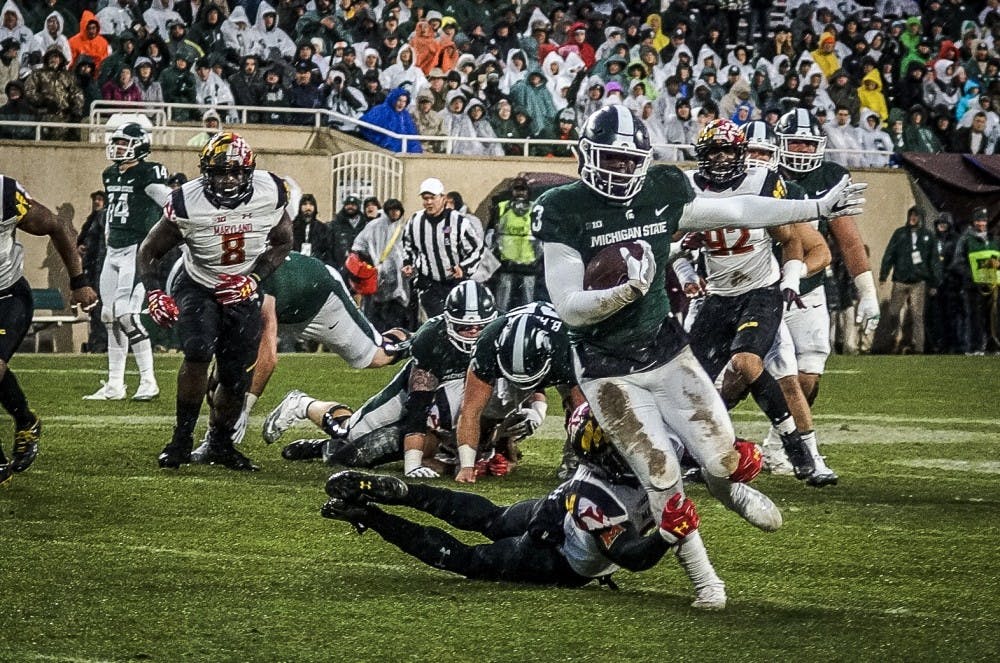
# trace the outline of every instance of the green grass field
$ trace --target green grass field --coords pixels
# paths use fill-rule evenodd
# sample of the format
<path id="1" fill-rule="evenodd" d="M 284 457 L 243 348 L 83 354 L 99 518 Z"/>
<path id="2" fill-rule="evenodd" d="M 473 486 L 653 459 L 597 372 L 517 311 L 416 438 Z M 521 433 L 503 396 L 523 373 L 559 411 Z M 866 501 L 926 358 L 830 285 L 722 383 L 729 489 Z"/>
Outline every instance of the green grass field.
<path id="1" fill-rule="evenodd" d="M 370 533 L 359 538 L 347 524 L 320 518 L 324 482 L 331 470 L 317 463 L 287 463 L 280 458 L 280 444 L 296 438 L 297 428 L 271 448 L 256 433 L 265 415 L 292 386 L 357 405 L 388 379 L 390 372 L 353 372 L 332 355 L 283 356 L 268 391 L 261 399 L 244 450 L 265 468 L 253 476 L 201 465 L 167 473 L 156 469 L 155 456 L 171 434 L 176 356 L 157 357 L 162 397 L 152 404 L 83 402 L 104 372 L 101 357 L 21 355 L 12 364 L 44 424 L 42 449 L 34 466 L 0 491 L 0 661 L 749 661 L 994 661 L 1000 658 L 1000 542 L 999 359 L 984 357 L 876 357 L 831 359 L 816 409 L 821 445 L 842 480 L 837 487 L 815 490 L 786 477 L 761 476 L 754 482 L 781 506 L 786 525 L 774 534 L 760 533 L 712 500 L 700 485 L 689 490 L 703 517 L 702 531 L 715 566 L 727 584 L 730 606 L 719 614 L 691 610 L 692 590 L 672 556 L 646 574 L 618 573 L 619 592 L 595 586 L 569 591 L 470 581 L 422 565 Z M 544 494 L 552 487 L 560 446 L 558 420 L 550 416 L 540 439 L 524 444 L 524 463 L 509 478 L 481 480 L 475 489 L 500 503 Z M 766 429 L 762 417 L 745 404 L 734 415 L 738 433 L 758 439 Z M 9 453 L 12 434 L 8 419 L 1 439 Z"/>

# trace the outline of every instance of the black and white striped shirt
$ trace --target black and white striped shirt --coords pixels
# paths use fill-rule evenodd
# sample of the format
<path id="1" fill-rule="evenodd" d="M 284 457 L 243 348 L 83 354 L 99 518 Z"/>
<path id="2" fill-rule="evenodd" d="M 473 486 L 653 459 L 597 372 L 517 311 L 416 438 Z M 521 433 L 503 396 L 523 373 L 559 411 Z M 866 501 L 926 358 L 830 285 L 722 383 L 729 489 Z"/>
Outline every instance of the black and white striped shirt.
<path id="1" fill-rule="evenodd" d="M 478 265 L 484 248 L 483 231 L 479 221 L 447 208 L 439 217 L 429 217 L 425 211 L 415 212 L 408 221 L 403 234 L 403 243 L 405 255 L 404 265 L 413 265 L 418 276 L 437 282 L 448 282 L 453 278 L 451 272 L 456 265 L 461 267 L 465 278 L 469 278 Z"/>

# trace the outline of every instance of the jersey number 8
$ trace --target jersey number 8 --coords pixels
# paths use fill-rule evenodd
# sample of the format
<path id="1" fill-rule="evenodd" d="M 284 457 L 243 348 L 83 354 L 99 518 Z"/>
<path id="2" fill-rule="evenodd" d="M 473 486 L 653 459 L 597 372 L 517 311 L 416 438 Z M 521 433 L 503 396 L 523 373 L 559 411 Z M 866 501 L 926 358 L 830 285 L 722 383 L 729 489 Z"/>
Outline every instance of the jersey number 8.
<path id="1" fill-rule="evenodd" d="M 220 261 L 221 265 L 234 265 L 241 264 L 246 261 L 245 246 L 245 239 L 243 233 L 230 233 L 222 236 L 222 255 Z"/>

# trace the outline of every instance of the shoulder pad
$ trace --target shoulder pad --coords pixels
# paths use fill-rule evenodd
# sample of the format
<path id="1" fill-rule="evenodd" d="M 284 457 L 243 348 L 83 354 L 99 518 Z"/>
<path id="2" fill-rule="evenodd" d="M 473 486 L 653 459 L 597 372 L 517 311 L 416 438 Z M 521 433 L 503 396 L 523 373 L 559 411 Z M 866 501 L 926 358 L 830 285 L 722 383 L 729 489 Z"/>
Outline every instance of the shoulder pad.
<path id="1" fill-rule="evenodd" d="M 8 220 L 14 218 L 19 221 L 27 214 L 31 207 L 32 200 L 24 188 L 13 178 L 6 176 L 0 176 L 2 179 L 0 186 L 2 190 L 2 220 Z"/>

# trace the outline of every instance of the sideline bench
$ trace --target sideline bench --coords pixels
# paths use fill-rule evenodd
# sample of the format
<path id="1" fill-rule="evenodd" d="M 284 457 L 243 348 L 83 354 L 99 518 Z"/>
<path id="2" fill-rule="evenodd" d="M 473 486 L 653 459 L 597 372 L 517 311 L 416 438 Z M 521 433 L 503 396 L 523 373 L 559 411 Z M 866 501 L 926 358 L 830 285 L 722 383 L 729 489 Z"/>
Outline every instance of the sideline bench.
<path id="1" fill-rule="evenodd" d="M 42 338 L 39 333 L 53 328 L 89 321 L 89 317 L 85 313 L 80 316 L 64 313 L 55 313 L 66 309 L 66 304 L 62 292 L 56 288 L 32 289 L 34 304 L 32 321 L 24 343 L 32 343 L 34 352 L 41 352 Z M 53 341 L 52 351 L 56 350 Z"/>

